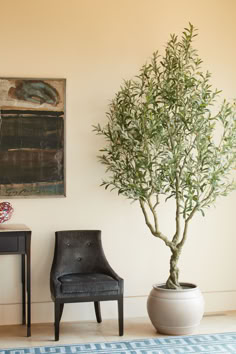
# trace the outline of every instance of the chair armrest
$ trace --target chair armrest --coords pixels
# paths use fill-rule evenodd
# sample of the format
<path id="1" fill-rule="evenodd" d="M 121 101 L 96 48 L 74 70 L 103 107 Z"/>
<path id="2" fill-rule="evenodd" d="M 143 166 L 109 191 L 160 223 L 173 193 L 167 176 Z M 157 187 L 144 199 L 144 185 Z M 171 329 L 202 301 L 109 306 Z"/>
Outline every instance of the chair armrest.
<path id="1" fill-rule="evenodd" d="M 118 281 L 120 289 L 120 292 L 123 293 L 124 284 L 124 280 L 116 273 L 110 265 L 104 253 L 103 254 L 103 272 Z"/>

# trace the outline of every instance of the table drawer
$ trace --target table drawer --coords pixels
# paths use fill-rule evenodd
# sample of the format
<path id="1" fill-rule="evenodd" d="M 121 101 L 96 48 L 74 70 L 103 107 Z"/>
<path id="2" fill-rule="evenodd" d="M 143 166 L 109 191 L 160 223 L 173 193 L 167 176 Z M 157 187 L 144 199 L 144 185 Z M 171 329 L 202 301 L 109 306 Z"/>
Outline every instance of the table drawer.
<path id="1" fill-rule="evenodd" d="M 21 235 L 17 233 L 12 233 L 10 234 L 6 233 L 2 234 L 1 232 L 0 239 L 0 253 L 24 253 L 25 251 L 25 238 L 21 233 Z"/>

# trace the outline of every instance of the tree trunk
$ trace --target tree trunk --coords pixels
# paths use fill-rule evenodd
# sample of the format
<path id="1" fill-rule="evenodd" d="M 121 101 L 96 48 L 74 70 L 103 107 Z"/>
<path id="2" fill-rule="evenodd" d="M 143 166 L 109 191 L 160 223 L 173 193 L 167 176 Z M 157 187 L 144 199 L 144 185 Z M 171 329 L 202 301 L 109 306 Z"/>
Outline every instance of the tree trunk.
<path id="1" fill-rule="evenodd" d="M 170 274 L 168 279 L 166 283 L 166 288 L 171 289 L 176 289 L 181 288 L 180 284 L 179 283 L 179 270 L 177 266 L 177 263 L 179 258 L 180 250 L 178 249 L 179 250 L 172 251 L 172 255 L 170 261 Z"/>

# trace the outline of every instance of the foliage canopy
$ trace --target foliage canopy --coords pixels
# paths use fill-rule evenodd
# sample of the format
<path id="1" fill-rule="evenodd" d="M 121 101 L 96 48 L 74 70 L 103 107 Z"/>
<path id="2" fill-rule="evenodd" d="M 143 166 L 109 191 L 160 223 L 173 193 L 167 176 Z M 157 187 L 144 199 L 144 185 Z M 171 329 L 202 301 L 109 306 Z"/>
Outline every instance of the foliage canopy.
<path id="1" fill-rule="evenodd" d="M 175 34 L 171 35 L 162 58 L 156 51 L 149 62 L 142 67 L 138 75 L 133 79 L 125 81 L 111 103 L 107 114 L 108 122 L 103 128 L 99 124 L 93 128 L 98 134 L 104 136 L 106 141 L 105 147 L 101 149 L 99 159 L 107 168 L 108 178 L 101 183 L 107 188 L 117 189 L 119 193 L 135 201 L 139 201 L 147 225 L 153 235 L 163 240 L 171 250 L 170 275 L 165 285 L 169 288 L 180 288 L 177 263 L 187 235 L 188 225 L 195 213 L 199 210 L 204 216 L 204 209 L 212 204 L 218 196 L 225 196 L 236 186 L 230 178 L 231 170 L 236 167 L 236 105 L 225 100 L 216 109 L 216 103 L 220 95 L 220 91 L 213 89 L 210 83 L 210 73 L 201 71 L 201 60 L 192 45 L 193 40 L 197 33 L 195 28 L 190 24 L 184 30 L 180 39 Z M 176 209 L 174 217 L 175 231 L 173 235 L 166 236 L 159 229 L 157 212 L 161 195 L 165 195 L 165 201 L 174 197 Z"/>

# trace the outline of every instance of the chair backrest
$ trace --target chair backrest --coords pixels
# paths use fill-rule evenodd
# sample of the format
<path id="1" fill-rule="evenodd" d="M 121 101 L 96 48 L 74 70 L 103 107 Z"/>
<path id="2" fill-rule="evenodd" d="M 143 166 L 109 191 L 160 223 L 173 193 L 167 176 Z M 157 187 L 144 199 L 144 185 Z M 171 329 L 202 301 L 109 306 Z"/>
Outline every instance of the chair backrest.
<path id="1" fill-rule="evenodd" d="M 71 273 L 87 273 L 106 272 L 107 261 L 102 247 L 101 238 L 101 230 L 69 230 L 67 231 L 57 231 L 55 234 L 56 238 L 55 243 L 55 249 L 53 263 L 52 267 L 56 273 L 61 275 Z"/>

